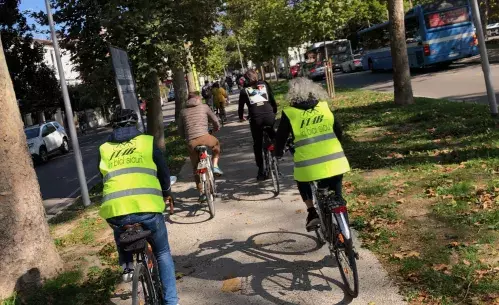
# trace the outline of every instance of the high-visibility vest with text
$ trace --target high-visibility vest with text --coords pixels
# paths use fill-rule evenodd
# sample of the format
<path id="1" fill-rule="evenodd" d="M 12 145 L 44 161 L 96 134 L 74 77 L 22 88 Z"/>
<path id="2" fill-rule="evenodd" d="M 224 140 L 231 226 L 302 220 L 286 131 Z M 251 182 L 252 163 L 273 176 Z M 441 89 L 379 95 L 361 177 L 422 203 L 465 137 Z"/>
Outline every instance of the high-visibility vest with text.
<path id="1" fill-rule="evenodd" d="M 341 145 L 333 130 L 334 120 L 334 116 L 326 102 L 320 102 L 313 108 L 305 110 L 292 107 L 285 108 L 284 112 L 290 121 L 294 137 L 295 152 L 294 155 L 294 177 L 296 181 L 303 182 L 309 182 L 327 178 L 345 173 L 349 171 L 350 167 Z"/>
<path id="2" fill-rule="evenodd" d="M 148 135 L 140 135 L 130 140 L 119 143 L 107 142 L 100 146 L 100 154 L 101 160 L 99 165 L 100 171 L 103 177 L 103 195 L 102 204 L 99 212 L 100 216 L 106 219 L 114 217 L 136 213 L 160 213 L 164 211 L 165 205 L 162 195 L 162 190 L 157 175 L 157 167 L 153 160 L 153 137 Z"/>

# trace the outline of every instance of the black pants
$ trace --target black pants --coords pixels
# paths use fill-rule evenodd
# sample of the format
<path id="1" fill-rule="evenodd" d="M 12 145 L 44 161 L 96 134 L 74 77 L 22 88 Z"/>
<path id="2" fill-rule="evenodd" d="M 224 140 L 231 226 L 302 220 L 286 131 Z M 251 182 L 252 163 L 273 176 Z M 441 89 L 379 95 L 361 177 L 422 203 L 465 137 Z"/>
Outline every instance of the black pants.
<path id="1" fill-rule="evenodd" d="M 342 197 L 342 181 L 343 175 L 338 175 L 323 179 L 318 181 L 318 188 L 327 188 L 331 191 L 334 191 L 336 196 Z M 303 200 L 304 201 L 313 199 L 312 189 L 309 182 L 297 182 L 298 189 Z"/>
<path id="2" fill-rule="evenodd" d="M 272 114 L 268 116 L 265 116 L 250 120 L 250 127 L 253 139 L 254 144 L 253 144 L 255 159 L 257 165 L 259 169 L 263 169 L 263 154 L 262 156 L 263 149 L 262 145 L 263 139 L 263 131 L 265 127 L 272 127 L 266 131 L 272 141 L 275 137 L 275 131 L 273 127 L 275 122 L 275 118 Z"/>

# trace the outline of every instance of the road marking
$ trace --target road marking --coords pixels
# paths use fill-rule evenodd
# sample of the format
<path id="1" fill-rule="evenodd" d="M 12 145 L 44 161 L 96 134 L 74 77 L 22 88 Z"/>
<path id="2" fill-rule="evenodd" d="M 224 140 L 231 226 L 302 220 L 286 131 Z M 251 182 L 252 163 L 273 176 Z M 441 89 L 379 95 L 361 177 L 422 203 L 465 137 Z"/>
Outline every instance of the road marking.
<path id="1" fill-rule="evenodd" d="M 50 219 L 61 211 L 73 204 L 76 199 L 77 198 L 72 198 L 75 194 L 79 192 L 81 189 L 79 186 L 77 189 L 70 194 L 59 203 L 54 206 L 47 211 L 46 212 L 48 219 Z M 100 173 L 98 173 L 86 181 L 87 186 L 92 181 L 98 177 L 99 177 Z"/>

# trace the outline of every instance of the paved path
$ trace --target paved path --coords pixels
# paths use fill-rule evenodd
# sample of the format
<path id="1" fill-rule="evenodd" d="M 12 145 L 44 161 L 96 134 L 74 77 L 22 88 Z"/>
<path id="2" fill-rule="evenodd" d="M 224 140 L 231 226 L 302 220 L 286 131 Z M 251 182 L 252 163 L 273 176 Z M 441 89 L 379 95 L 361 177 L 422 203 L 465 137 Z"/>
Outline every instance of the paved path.
<path id="1" fill-rule="evenodd" d="M 51 158 L 48 163 L 35 167 L 36 172 L 42 195 L 44 205 L 47 215 L 50 217 L 66 207 L 72 204 L 77 197 L 80 196 L 80 185 L 77 176 L 73 150 L 68 155 L 58 155 Z M 79 140 L 87 182 L 89 189 L 101 180 L 98 170 L 98 149 L 101 144 L 104 143 L 111 131 L 111 128 L 101 128 L 97 132 L 93 131 L 90 135 L 79 136 Z M 174 101 L 164 105 L 163 109 L 164 121 L 165 124 L 174 120 Z"/>
<path id="2" fill-rule="evenodd" d="M 353 300 L 343 292 L 341 277 L 333 259 L 329 259 L 327 247 L 318 248 L 314 235 L 306 232 L 304 228 L 306 209 L 292 180 L 292 165 L 289 158 L 282 165 L 281 169 L 284 175 L 281 195 L 274 197 L 271 182 L 257 183 L 252 151 L 252 142 L 248 124 L 237 122 L 235 104 L 228 107 L 229 122 L 217 135 L 221 141 L 223 152 L 221 166 L 226 175 L 218 183 L 218 188 L 223 197 L 216 203 L 217 215 L 210 221 L 206 206 L 197 203 L 197 192 L 194 188 L 190 164 L 186 164 L 181 171 L 178 183 L 173 186 L 178 205 L 168 225 L 170 243 L 177 270 L 186 276 L 177 281 L 181 305 L 200 304 L 309 304 L 313 305 L 328 304 L 388 304 L 392 305 L 405 304 L 397 289 L 372 253 L 360 247 L 360 259 L 358 263 L 360 278 L 360 296 Z M 232 292 L 223 292 L 223 284 L 232 284 Z M 115 298 L 114 304 L 129 304 L 124 301 Z"/>
<path id="3" fill-rule="evenodd" d="M 422 72 L 412 72 L 412 85 L 415 96 L 438 98 L 445 98 L 460 101 L 477 101 L 481 103 L 488 103 L 487 95 L 481 65 L 477 64 L 454 64 L 450 68 L 442 70 L 431 68 L 427 69 Z M 376 73 L 366 72 L 362 72 L 349 74 L 335 73 L 335 84 L 338 86 L 382 91 L 393 92 L 393 76 L 391 72 Z M 491 74 L 494 86 L 499 100 L 499 64 L 491 64 Z"/>

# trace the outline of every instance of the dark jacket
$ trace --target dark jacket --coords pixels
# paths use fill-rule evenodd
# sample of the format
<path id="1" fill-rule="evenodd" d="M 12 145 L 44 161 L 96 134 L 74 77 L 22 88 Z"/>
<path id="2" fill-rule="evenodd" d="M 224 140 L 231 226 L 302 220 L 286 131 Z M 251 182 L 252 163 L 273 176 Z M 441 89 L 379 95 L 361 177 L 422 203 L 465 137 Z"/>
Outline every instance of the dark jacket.
<path id="1" fill-rule="evenodd" d="M 163 193 L 163 197 L 167 197 L 171 195 L 170 174 L 169 170 L 165 161 L 163 154 L 160 149 L 153 144 L 153 160 L 156 165 L 157 169 L 157 177 L 160 183 Z M 113 130 L 113 132 L 108 138 L 106 142 L 116 143 L 120 143 L 129 141 L 134 138 L 142 134 L 136 127 L 124 127 Z M 100 164 L 100 154 L 99 156 L 99 160 L 98 164 Z"/>
<path id="2" fill-rule="evenodd" d="M 291 124 L 289 119 L 283 110 L 282 115 L 276 135 L 276 154 L 278 157 L 282 157 L 287 140 L 291 134 L 293 141 L 294 137 Z M 307 101 L 292 106 L 292 107 L 303 110 L 313 109 L 318 103 L 318 101 Z M 333 130 L 337 138 L 341 142 L 342 140 L 343 132 L 339 122 L 337 118 L 335 117 L 333 126 Z"/>
<path id="3" fill-rule="evenodd" d="M 245 89 L 241 90 L 239 98 L 239 106 L 238 111 L 239 119 L 243 120 L 244 112 L 244 108 L 245 104 L 248 108 L 249 116 L 252 119 L 258 119 L 259 117 L 270 116 L 274 116 L 277 112 L 277 106 L 272 90 L 270 86 L 267 82 L 263 81 L 259 81 L 253 88 L 257 88 L 258 85 L 265 85 L 266 87 L 268 97 L 268 101 L 263 104 L 265 105 L 252 105 Z"/>

